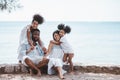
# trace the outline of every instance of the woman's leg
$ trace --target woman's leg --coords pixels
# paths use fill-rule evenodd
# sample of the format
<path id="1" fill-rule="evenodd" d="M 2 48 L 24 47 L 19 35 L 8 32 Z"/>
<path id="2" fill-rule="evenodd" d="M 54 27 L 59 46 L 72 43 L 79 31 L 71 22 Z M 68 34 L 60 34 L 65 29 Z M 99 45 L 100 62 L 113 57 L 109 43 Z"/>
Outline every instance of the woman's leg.
<path id="1" fill-rule="evenodd" d="M 69 56 L 67 57 L 69 57 L 68 61 L 70 64 L 70 72 L 73 72 L 73 64 L 72 59 L 74 56 L 74 54 L 69 54 Z"/>
<path id="2" fill-rule="evenodd" d="M 60 79 L 64 79 L 64 77 L 62 73 L 62 67 L 58 67 L 60 66 L 56 67 L 58 72 L 59 77 Z"/>
<path id="3" fill-rule="evenodd" d="M 26 64 L 32 69 L 38 70 L 36 71 L 38 72 L 37 75 L 40 76 L 41 76 L 41 72 L 30 59 L 26 58 L 25 61 Z M 32 74 L 31 72 L 30 74 Z"/>

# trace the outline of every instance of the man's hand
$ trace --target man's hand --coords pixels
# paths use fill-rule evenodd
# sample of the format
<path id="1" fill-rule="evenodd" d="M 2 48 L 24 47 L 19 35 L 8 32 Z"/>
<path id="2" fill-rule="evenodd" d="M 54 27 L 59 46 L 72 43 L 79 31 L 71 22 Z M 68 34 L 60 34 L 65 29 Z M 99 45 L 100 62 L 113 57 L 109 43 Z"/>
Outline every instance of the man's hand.
<path id="1" fill-rule="evenodd" d="M 30 49 L 33 50 L 35 48 L 34 44 L 33 46 L 32 44 Z"/>
<path id="2" fill-rule="evenodd" d="M 42 47 L 42 49 L 46 55 L 47 52 L 47 49 L 44 47 Z"/>
<path id="3" fill-rule="evenodd" d="M 35 47 L 36 46 L 31 46 L 29 50 L 26 51 L 26 55 L 27 54 L 32 51 Z"/>

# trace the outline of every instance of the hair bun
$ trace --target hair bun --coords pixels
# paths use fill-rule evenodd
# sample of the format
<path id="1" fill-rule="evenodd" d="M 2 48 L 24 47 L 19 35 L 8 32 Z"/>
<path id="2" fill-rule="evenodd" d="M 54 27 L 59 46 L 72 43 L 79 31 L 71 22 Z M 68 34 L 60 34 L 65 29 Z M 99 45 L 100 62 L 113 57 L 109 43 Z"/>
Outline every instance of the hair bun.
<path id="1" fill-rule="evenodd" d="M 58 27 L 59 30 L 64 29 L 65 25 L 66 24 L 59 24 Z"/>
<path id="2" fill-rule="evenodd" d="M 70 26 L 66 25 L 65 29 L 64 29 L 66 33 L 70 33 L 71 31 L 71 30 Z"/>

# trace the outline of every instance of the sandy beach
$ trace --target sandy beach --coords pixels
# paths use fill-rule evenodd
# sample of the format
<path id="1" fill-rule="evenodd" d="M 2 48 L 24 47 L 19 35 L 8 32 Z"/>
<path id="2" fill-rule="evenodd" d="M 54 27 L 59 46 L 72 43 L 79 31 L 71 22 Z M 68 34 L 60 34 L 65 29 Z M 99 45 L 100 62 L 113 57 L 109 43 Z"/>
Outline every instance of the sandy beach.
<path id="1" fill-rule="evenodd" d="M 96 73 L 85 73 L 75 72 L 73 75 L 69 74 L 68 73 L 64 75 L 65 79 L 66 80 L 120 80 L 120 75 L 109 74 L 105 74 L 101 73 L 103 74 L 99 73 L 100 74 Z M 46 74 L 42 74 L 42 76 L 41 77 L 35 76 L 37 75 L 31 76 L 28 74 L 1 74 L 0 76 L 0 80 L 60 80 L 58 76 L 56 75 L 51 75 L 51 76 Z"/>
<path id="2" fill-rule="evenodd" d="M 64 76 L 65 78 L 65 80 L 120 80 L 120 67 L 118 66 L 94 66 L 90 65 L 92 66 L 87 66 L 75 65 L 74 68 L 75 73 L 73 74 L 66 73 Z M 41 76 L 39 77 L 35 75 L 31 76 L 26 69 L 27 68 L 23 65 L 17 64 L 1 64 L 0 67 L 0 80 L 59 80 L 61 79 L 57 76 L 59 75 L 49 75 L 46 73 L 46 69 L 44 69 L 48 67 L 47 66 L 40 70 L 44 71 L 43 72 Z M 69 66 L 68 65 L 64 65 L 63 68 L 66 70 L 68 70 Z"/>

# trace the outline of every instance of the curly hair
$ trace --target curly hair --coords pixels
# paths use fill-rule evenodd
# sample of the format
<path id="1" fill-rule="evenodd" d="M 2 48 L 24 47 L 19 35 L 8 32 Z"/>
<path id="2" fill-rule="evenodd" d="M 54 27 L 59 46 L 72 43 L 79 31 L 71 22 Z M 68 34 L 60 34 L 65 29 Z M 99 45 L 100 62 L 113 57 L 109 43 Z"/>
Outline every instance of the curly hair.
<path id="1" fill-rule="evenodd" d="M 38 22 L 38 24 L 42 24 L 44 22 L 44 18 L 40 15 L 39 14 L 35 14 L 33 17 L 32 23 L 34 20 Z"/>
<path id="2" fill-rule="evenodd" d="M 66 25 L 65 29 L 63 30 L 67 33 L 70 33 L 71 32 L 71 28 L 70 27 Z"/>
<path id="3" fill-rule="evenodd" d="M 59 34 L 59 30 L 55 30 L 53 33 L 53 38 L 55 41 L 54 34 L 56 34 L 54 33 Z"/>
<path id="4" fill-rule="evenodd" d="M 63 30 L 65 28 L 65 24 L 59 24 L 58 27 L 59 30 Z"/>
<path id="5" fill-rule="evenodd" d="M 59 24 L 58 26 L 58 30 L 64 30 L 66 34 L 67 33 L 70 33 L 71 32 L 71 28 L 67 25 L 65 27 L 65 24 Z"/>

